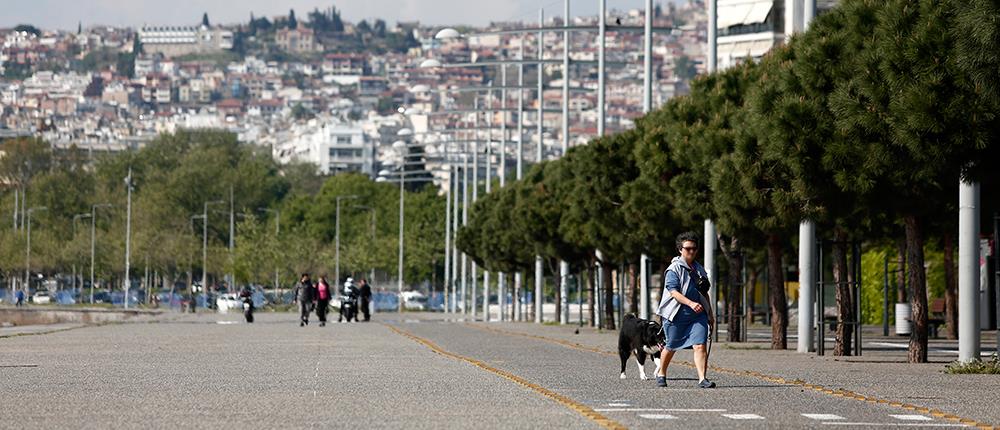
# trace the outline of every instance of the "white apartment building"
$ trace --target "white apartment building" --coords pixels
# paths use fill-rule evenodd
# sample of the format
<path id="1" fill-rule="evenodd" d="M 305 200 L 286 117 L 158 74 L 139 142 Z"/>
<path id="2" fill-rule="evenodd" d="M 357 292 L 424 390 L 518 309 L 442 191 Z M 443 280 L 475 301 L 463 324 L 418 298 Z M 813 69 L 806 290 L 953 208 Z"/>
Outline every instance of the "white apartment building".
<path id="1" fill-rule="evenodd" d="M 782 44 L 792 33 L 803 31 L 803 20 L 804 0 L 718 0 L 717 11 L 718 46 L 717 50 L 718 68 L 723 69 L 748 59 L 757 61 L 773 47 Z M 836 5 L 836 0 L 815 0 L 817 16 Z"/>
<path id="2" fill-rule="evenodd" d="M 143 26 L 138 33 L 144 51 L 148 54 L 160 53 L 167 57 L 187 55 L 187 54 L 216 52 L 231 49 L 233 45 L 233 32 L 220 28 L 210 28 L 203 26 Z"/>
<path id="3" fill-rule="evenodd" d="M 374 168 L 374 144 L 365 139 L 363 131 L 360 125 L 344 123 L 334 118 L 327 117 L 311 120 L 307 123 L 294 126 L 287 139 L 274 143 L 274 156 L 280 163 L 288 163 L 294 161 L 308 162 L 317 165 L 321 174 L 334 174 L 342 172 L 358 172 L 373 176 Z"/>

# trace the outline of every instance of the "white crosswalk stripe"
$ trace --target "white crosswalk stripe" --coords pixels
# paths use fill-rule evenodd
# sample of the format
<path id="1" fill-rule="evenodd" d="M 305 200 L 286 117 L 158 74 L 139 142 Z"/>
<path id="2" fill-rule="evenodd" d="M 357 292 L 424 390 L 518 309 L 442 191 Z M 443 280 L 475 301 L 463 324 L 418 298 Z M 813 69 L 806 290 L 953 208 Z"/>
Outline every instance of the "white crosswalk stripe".
<path id="1" fill-rule="evenodd" d="M 737 420 L 763 420 L 764 417 L 754 414 L 722 414 L 724 417 Z"/>
<path id="2" fill-rule="evenodd" d="M 672 415 L 666 414 L 639 414 L 639 418 L 650 419 L 662 420 L 671 419 L 676 419 L 676 417 Z"/>
<path id="3" fill-rule="evenodd" d="M 899 420 L 912 421 L 932 421 L 933 419 L 929 417 L 922 415 L 900 415 L 890 414 L 889 416 Z"/>
<path id="4" fill-rule="evenodd" d="M 827 421 L 836 420 L 844 420 L 845 418 L 837 415 L 831 414 L 821 414 L 803 413 L 802 416 L 815 420 Z"/>

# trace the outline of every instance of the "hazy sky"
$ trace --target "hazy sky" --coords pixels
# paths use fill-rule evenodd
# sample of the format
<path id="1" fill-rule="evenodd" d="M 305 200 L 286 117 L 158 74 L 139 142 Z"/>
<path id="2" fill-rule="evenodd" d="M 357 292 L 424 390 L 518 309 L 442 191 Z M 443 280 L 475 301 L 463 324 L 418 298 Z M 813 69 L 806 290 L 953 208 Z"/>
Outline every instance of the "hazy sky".
<path id="1" fill-rule="evenodd" d="M 390 22 L 418 20 L 429 25 L 458 24 L 482 25 L 492 21 L 521 20 L 536 21 L 539 8 L 545 7 L 547 16 L 563 15 L 563 0 L 287 0 L 283 1 L 265 0 L 0 0 L 0 27 L 9 27 L 22 23 L 28 23 L 44 29 L 62 29 L 75 30 L 79 21 L 85 26 L 103 24 L 119 26 L 166 25 L 189 25 L 199 23 L 203 12 L 207 12 L 212 23 L 246 22 L 251 12 L 258 16 L 286 15 L 291 7 L 301 19 L 314 8 L 338 7 L 344 20 L 353 22 L 378 17 Z M 598 0 L 571 0 L 571 15 L 593 15 L 598 11 Z M 644 7 L 644 0 L 608 0 L 608 9 L 625 10 Z M 669 0 L 654 0 L 654 3 L 664 3 Z M 679 3 L 687 0 L 672 0 Z"/>

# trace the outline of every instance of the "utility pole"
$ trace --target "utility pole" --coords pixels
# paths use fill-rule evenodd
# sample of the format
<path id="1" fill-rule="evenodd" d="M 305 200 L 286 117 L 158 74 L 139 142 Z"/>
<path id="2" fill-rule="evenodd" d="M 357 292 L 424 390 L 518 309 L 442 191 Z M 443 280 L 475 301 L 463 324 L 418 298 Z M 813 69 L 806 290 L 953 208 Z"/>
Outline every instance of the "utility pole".
<path id="1" fill-rule="evenodd" d="M 229 240 L 228 247 L 230 267 L 232 267 L 234 256 L 235 223 L 234 200 L 234 194 L 233 185 L 230 185 L 229 190 L 229 201 L 230 205 L 229 218 Z M 231 270 L 227 275 L 227 290 L 230 294 L 234 292 L 235 277 L 233 272 Z"/>
<path id="2" fill-rule="evenodd" d="M 130 166 L 125 182 L 127 190 L 126 244 L 125 249 L 125 269 L 124 280 L 125 284 L 124 289 L 124 308 L 128 309 L 129 294 L 130 286 L 130 253 L 131 249 L 130 245 L 131 237 L 131 200 L 133 184 L 132 181 L 132 169 Z"/>

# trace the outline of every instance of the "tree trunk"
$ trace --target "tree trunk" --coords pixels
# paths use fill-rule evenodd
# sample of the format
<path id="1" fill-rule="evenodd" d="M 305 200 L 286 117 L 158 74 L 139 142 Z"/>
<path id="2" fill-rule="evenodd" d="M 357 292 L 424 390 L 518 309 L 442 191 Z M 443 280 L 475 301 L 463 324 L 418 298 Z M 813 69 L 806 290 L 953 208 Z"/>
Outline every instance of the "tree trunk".
<path id="1" fill-rule="evenodd" d="M 742 286 L 743 259 L 739 250 L 739 246 L 737 240 L 733 239 L 730 251 L 733 255 L 728 259 L 729 275 L 729 283 L 726 296 L 727 341 L 732 342 L 741 342 L 742 326 L 741 308 L 742 296 Z"/>
<path id="2" fill-rule="evenodd" d="M 909 283 L 912 292 L 911 299 L 913 328 L 910 335 L 908 361 L 912 363 L 926 363 L 928 356 L 928 324 L 926 278 L 924 263 L 922 223 L 916 216 L 908 215 L 905 219 L 906 241 Z"/>
<path id="3" fill-rule="evenodd" d="M 727 245 L 720 235 L 719 240 L 720 248 L 728 263 L 729 271 L 729 286 L 727 289 L 727 297 L 726 302 L 727 310 L 726 314 L 727 332 L 727 341 L 732 342 L 739 342 L 741 332 L 741 318 L 738 316 L 740 312 L 739 304 L 741 300 L 739 296 L 741 292 L 737 286 L 742 285 L 742 267 L 743 263 L 742 252 L 739 239 L 736 237 L 730 237 Z M 716 293 L 718 296 L 720 290 L 718 285 L 715 285 Z"/>
<path id="4" fill-rule="evenodd" d="M 768 238 L 768 270 L 769 298 L 771 314 L 772 339 L 771 344 L 772 349 L 778 349 L 782 350 L 787 348 L 787 329 L 788 321 L 786 297 L 783 280 L 782 259 L 782 237 L 777 234 L 770 234 Z"/>
<path id="5" fill-rule="evenodd" d="M 853 313 L 854 305 L 852 298 L 852 290 L 848 276 L 847 247 L 847 234 L 838 229 L 835 233 L 835 242 L 832 249 L 833 277 L 836 287 L 837 324 L 835 335 L 836 341 L 833 352 L 833 356 L 852 356 L 852 342 L 853 326 L 848 326 L 848 322 L 854 321 Z"/>
<path id="6" fill-rule="evenodd" d="M 897 285 L 897 303 L 906 303 L 908 300 L 908 286 L 906 276 L 907 259 L 906 246 L 906 241 L 905 239 L 897 243 L 897 258 L 898 266 L 896 287 Z"/>
<path id="7" fill-rule="evenodd" d="M 592 261 L 591 264 L 587 265 L 584 272 L 586 277 L 587 291 L 588 292 L 587 297 L 588 310 L 589 326 L 594 328 L 595 324 L 595 287 L 593 267 L 594 266 Z"/>
<path id="8" fill-rule="evenodd" d="M 612 283 L 612 270 L 609 264 L 602 263 L 601 278 L 602 276 L 602 284 L 604 288 L 604 299 L 605 315 L 603 319 L 603 328 L 610 330 L 615 330 L 614 307 L 614 291 Z"/>
<path id="9" fill-rule="evenodd" d="M 638 316 L 640 314 L 639 309 L 640 305 L 639 288 L 639 276 L 637 263 L 628 263 L 628 273 L 629 277 L 628 284 L 629 284 L 630 312 Z"/>
<path id="10" fill-rule="evenodd" d="M 760 269 L 750 266 L 748 271 L 747 292 L 747 313 L 745 323 L 749 328 L 753 323 L 753 312 L 755 305 L 756 284 L 759 277 Z"/>
<path id="11" fill-rule="evenodd" d="M 947 230 L 943 237 L 945 281 L 945 319 L 947 330 L 947 338 L 953 340 L 958 338 L 958 302 L 957 279 L 957 268 L 955 262 L 955 243 L 953 235 Z"/>

